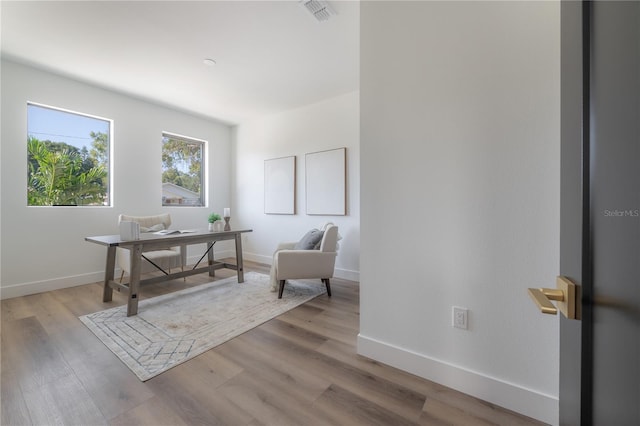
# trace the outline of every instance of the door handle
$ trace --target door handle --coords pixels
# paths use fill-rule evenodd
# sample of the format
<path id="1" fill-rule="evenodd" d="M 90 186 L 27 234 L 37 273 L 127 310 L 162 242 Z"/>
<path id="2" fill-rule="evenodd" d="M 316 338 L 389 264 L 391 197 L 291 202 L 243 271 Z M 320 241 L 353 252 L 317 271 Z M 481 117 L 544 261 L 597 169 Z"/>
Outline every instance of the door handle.
<path id="1" fill-rule="evenodd" d="M 576 293 L 575 284 L 567 278 L 563 276 L 558 276 L 556 282 L 556 289 L 544 288 L 528 288 L 528 294 L 536 304 L 541 312 L 546 314 L 557 315 L 558 308 L 568 319 L 576 319 Z M 557 308 L 551 301 L 557 301 Z"/>

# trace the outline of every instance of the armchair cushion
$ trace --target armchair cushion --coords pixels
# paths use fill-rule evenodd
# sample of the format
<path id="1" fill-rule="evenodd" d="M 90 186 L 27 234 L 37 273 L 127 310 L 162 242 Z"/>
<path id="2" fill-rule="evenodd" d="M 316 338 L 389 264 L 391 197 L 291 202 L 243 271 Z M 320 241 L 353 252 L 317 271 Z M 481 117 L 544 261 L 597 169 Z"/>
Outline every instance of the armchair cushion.
<path id="1" fill-rule="evenodd" d="M 335 260 L 337 252 L 323 252 L 312 250 L 282 250 L 276 254 L 275 259 L 277 265 L 276 276 L 277 280 L 297 279 L 314 278 L 333 278 Z"/>
<path id="2" fill-rule="evenodd" d="M 314 248 L 322 239 L 324 232 L 317 229 L 312 229 L 305 234 L 302 238 L 294 247 L 294 249 L 299 250 L 310 250 Z"/>

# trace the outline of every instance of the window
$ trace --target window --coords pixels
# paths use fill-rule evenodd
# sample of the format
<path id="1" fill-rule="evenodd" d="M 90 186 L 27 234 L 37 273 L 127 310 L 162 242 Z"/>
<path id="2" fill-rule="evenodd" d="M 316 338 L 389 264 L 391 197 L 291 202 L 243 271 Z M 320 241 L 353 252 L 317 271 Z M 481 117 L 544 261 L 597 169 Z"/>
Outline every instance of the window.
<path id="1" fill-rule="evenodd" d="M 28 167 L 27 206 L 111 206 L 110 179 L 110 156 L 112 121 L 83 114 L 72 112 L 32 103 L 27 103 L 27 157 Z"/>
<path id="2" fill-rule="evenodd" d="M 167 133 L 163 133 L 162 138 L 162 206 L 204 206 L 203 162 L 205 141 Z"/>

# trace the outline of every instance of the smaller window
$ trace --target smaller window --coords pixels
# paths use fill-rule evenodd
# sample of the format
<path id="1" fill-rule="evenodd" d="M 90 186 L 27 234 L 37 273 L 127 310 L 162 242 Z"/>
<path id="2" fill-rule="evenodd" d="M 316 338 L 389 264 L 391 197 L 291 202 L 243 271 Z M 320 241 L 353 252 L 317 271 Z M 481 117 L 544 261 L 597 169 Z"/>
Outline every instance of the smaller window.
<path id="1" fill-rule="evenodd" d="M 204 166 L 203 162 L 205 141 L 163 132 L 162 139 L 162 206 L 204 206 Z"/>

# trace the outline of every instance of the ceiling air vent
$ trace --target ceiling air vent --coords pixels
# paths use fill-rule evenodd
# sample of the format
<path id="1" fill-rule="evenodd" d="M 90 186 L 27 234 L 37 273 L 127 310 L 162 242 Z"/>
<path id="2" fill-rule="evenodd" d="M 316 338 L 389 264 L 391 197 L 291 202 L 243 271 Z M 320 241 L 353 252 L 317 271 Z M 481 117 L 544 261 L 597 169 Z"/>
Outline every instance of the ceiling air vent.
<path id="1" fill-rule="evenodd" d="M 310 13 L 311 13 L 318 22 L 322 22 L 327 20 L 333 16 L 337 14 L 329 5 L 326 1 L 322 0 L 300 0 L 300 4 Z"/>

